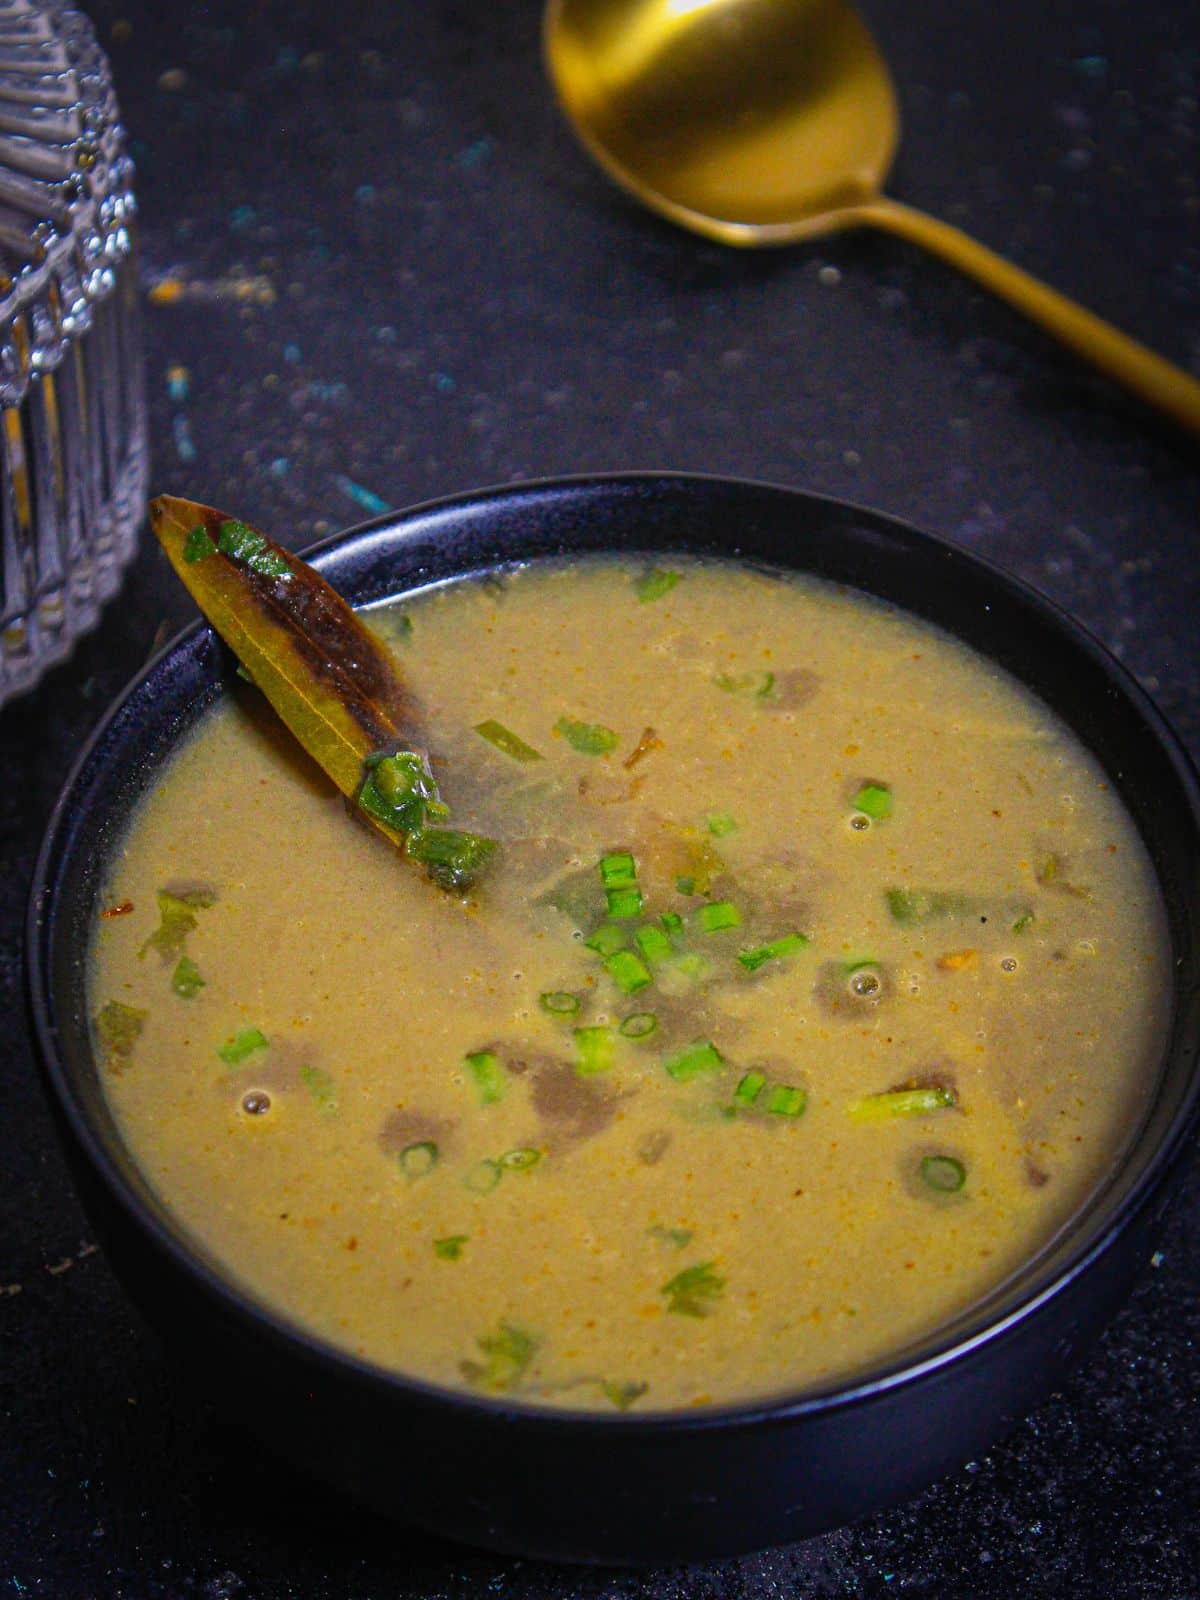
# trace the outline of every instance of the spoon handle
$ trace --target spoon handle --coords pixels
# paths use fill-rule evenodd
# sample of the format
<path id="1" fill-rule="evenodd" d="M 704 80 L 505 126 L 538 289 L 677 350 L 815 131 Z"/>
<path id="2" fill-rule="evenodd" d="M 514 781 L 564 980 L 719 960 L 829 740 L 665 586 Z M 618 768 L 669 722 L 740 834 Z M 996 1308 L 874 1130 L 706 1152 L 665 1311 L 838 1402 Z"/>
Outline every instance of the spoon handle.
<path id="1" fill-rule="evenodd" d="M 1194 435 L 1200 436 L 1200 381 L 949 224 L 881 195 L 855 209 L 855 220 L 874 225 L 928 249 L 1005 300 L 1081 356 Z"/>

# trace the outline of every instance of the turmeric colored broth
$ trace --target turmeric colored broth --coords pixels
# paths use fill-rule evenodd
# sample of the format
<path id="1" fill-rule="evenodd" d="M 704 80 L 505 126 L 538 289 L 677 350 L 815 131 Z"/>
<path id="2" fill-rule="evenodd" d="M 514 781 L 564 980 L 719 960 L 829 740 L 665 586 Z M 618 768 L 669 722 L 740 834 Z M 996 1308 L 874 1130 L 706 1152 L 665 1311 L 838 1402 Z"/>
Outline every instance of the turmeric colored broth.
<path id="1" fill-rule="evenodd" d="M 1042 1249 L 1111 1171 L 1146 1106 L 1163 1039 L 1171 985 L 1164 915 L 1145 851 L 1103 773 L 1051 713 L 991 664 L 929 627 L 859 595 L 727 564 L 672 562 L 676 583 L 631 563 L 538 564 L 496 583 L 457 582 L 370 615 L 396 647 L 424 711 L 432 760 L 455 820 L 501 839 L 497 865 L 465 901 L 439 891 L 344 805 L 248 688 L 208 716 L 141 807 L 110 870 L 98 925 L 90 984 L 108 1095 L 135 1159 L 182 1226 L 250 1293 L 335 1344 L 404 1374 L 556 1406 L 657 1409 L 719 1403 L 827 1383 L 895 1354 L 970 1307 Z M 541 759 L 517 759 L 513 734 Z"/>

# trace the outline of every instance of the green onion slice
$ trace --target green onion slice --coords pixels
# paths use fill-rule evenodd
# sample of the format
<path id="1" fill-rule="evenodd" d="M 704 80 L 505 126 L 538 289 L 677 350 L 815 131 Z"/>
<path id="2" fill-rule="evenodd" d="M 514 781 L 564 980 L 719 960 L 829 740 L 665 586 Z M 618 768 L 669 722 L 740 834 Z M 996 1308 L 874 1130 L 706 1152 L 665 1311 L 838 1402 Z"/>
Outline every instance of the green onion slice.
<path id="1" fill-rule="evenodd" d="M 409 1179 L 416 1179 L 428 1175 L 437 1165 L 440 1158 L 439 1146 L 432 1139 L 410 1143 L 399 1154 L 399 1164 L 401 1169 Z"/>
<path id="2" fill-rule="evenodd" d="M 887 820 L 893 813 L 893 796 L 890 786 L 882 783 L 871 782 L 863 785 L 854 796 L 851 802 L 854 809 L 878 821 Z"/>
<path id="3" fill-rule="evenodd" d="M 629 887 L 636 885 L 636 867 L 634 857 L 629 852 L 615 852 L 604 855 L 600 860 L 599 869 L 602 883 L 606 889 Z"/>
<path id="4" fill-rule="evenodd" d="M 664 596 L 681 581 L 681 573 L 674 571 L 656 567 L 651 569 L 636 583 L 636 590 L 639 601 L 644 604 L 656 601 Z"/>
<path id="5" fill-rule="evenodd" d="M 643 897 L 640 890 L 635 886 L 606 888 L 607 914 L 614 920 L 630 920 L 639 916 L 643 908 Z"/>
<path id="6" fill-rule="evenodd" d="M 943 1155 L 931 1155 L 923 1158 L 920 1164 L 920 1176 L 929 1188 L 942 1193 L 952 1193 L 961 1190 L 966 1180 L 966 1171 L 964 1165 L 955 1158 Z"/>
<path id="7" fill-rule="evenodd" d="M 550 991 L 539 994 L 539 1003 L 543 1010 L 552 1015 L 559 1016 L 567 1016 L 575 1014 L 580 1010 L 581 1004 L 580 996 L 566 991 Z"/>
<path id="8" fill-rule="evenodd" d="M 890 1091 L 869 1096 L 851 1103 L 847 1108 L 850 1116 L 854 1121 L 867 1122 L 885 1120 L 901 1116 L 921 1116 L 956 1105 L 956 1096 L 952 1090 L 934 1086 Z"/>
<path id="9" fill-rule="evenodd" d="M 699 1039 L 665 1063 L 665 1071 L 678 1082 L 685 1082 L 718 1070 L 724 1065 L 724 1059 L 718 1049 L 709 1041 Z"/>
<path id="10" fill-rule="evenodd" d="M 807 1092 L 803 1089 L 792 1085 L 776 1084 L 769 1089 L 764 1105 L 768 1113 L 789 1117 L 799 1117 L 804 1111 L 807 1104 Z"/>
<path id="11" fill-rule="evenodd" d="M 604 755 L 614 750 L 619 742 L 618 735 L 612 730 L 600 724 L 591 724 L 573 720 L 563 716 L 555 723 L 555 728 L 576 752 L 592 755 Z"/>
<path id="12" fill-rule="evenodd" d="M 497 1102 L 503 1098 L 506 1086 L 503 1073 L 494 1051 L 483 1050 L 466 1054 L 464 1063 L 474 1084 L 479 1103 L 486 1106 Z"/>
<path id="13" fill-rule="evenodd" d="M 668 911 L 660 919 L 663 927 L 669 935 L 674 936 L 682 932 L 683 926 L 683 918 L 678 912 Z"/>
<path id="14" fill-rule="evenodd" d="M 499 1159 L 500 1166 L 505 1170 L 524 1171 L 529 1171 L 539 1163 L 542 1158 L 542 1152 L 535 1147 L 516 1147 L 502 1154 Z"/>
<path id="15" fill-rule="evenodd" d="M 238 1065 L 255 1052 L 268 1047 L 268 1038 L 256 1027 L 250 1027 L 241 1030 L 223 1043 L 217 1050 L 218 1057 L 228 1065 Z"/>
<path id="16" fill-rule="evenodd" d="M 469 1236 L 464 1234 L 456 1234 L 433 1240 L 433 1247 L 435 1254 L 439 1259 L 450 1260 L 457 1260 L 461 1258 L 464 1245 L 469 1241 Z"/>
<path id="17" fill-rule="evenodd" d="M 627 945 L 626 931 L 607 923 L 599 926 L 585 942 L 585 947 L 594 951 L 602 956 L 609 956 Z"/>
<path id="18" fill-rule="evenodd" d="M 481 1161 L 468 1171 L 463 1180 L 465 1186 L 473 1192 L 481 1194 L 491 1192 L 498 1184 L 503 1174 L 503 1169 L 498 1161 L 489 1158 Z"/>
<path id="19" fill-rule="evenodd" d="M 196 963 L 185 955 L 180 958 L 172 974 L 171 985 L 173 992 L 184 998 L 193 998 L 205 984 Z"/>
<path id="20" fill-rule="evenodd" d="M 498 750 L 512 759 L 522 763 L 530 763 L 544 759 L 541 753 L 495 719 L 487 719 L 474 726 L 474 731 Z"/>
<path id="21" fill-rule="evenodd" d="M 754 948 L 739 953 L 738 962 L 748 971 L 754 971 L 770 960 L 779 959 L 805 948 L 811 942 L 806 935 L 794 932 Z"/>
<path id="22" fill-rule="evenodd" d="M 775 674 L 769 671 L 753 671 L 737 675 L 721 673 L 714 676 L 713 681 L 717 687 L 728 693 L 761 701 L 769 697 L 775 685 Z"/>
<path id="23" fill-rule="evenodd" d="M 651 923 L 636 930 L 635 940 L 643 956 L 648 962 L 656 963 L 668 960 L 674 952 L 670 939 L 660 928 Z"/>
<path id="24" fill-rule="evenodd" d="M 619 1025 L 619 1033 L 627 1038 L 640 1039 L 647 1038 L 656 1031 L 658 1024 L 656 1015 L 651 1012 L 639 1012 L 628 1015 Z"/>
<path id="25" fill-rule="evenodd" d="M 651 982 L 651 975 L 649 969 L 637 954 L 631 950 L 620 950 L 604 959 L 604 965 L 606 970 L 620 989 L 627 994 L 637 993 Z"/>
<path id="26" fill-rule="evenodd" d="M 726 811 L 710 813 L 706 820 L 709 831 L 716 837 L 724 837 L 737 830 L 738 824 L 732 813 Z"/>
<path id="27" fill-rule="evenodd" d="M 752 1071 L 745 1074 L 739 1082 L 734 1092 L 734 1101 L 738 1104 L 744 1106 L 753 1105 L 766 1085 L 766 1075 L 759 1071 Z"/>
<path id="28" fill-rule="evenodd" d="M 714 932 L 741 926 L 741 915 L 736 906 L 726 900 L 703 904 L 696 913 L 696 919 L 703 932 Z"/>
<path id="29" fill-rule="evenodd" d="M 574 1028 L 574 1036 L 578 1052 L 576 1071 L 581 1076 L 595 1075 L 609 1070 L 614 1065 L 614 1039 L 612 1027 L 605 1025 Z"/>

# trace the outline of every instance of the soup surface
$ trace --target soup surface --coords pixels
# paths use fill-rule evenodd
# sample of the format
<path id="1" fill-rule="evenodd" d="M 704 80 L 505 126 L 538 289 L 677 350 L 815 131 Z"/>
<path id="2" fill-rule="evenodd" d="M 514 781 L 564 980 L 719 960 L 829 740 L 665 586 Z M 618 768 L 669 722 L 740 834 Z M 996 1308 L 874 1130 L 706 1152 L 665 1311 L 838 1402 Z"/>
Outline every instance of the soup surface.
<path id="1" fill-rule="evenodd" d="M 423 710 L 427 747 L 455 820 L 503 841 L 493 873 L 465 900 L 442 893 L 348 809 L 248 687 L 210 713 L 143 803 L 110 867 L 90 977 L 107 1089 L 125 1138 L 152 1186 L 190 1234 L 257 1298 L 369 1361 L 440 1383 L 567 1407 L 675 1409 L 821 1385 L 888 1357 L 970 1307 L 1045 1245 L 1109 1172 L 1145 1107 L 1163 1037 L 1170 983 L 1164 915 L 1144 849 L 1103 774 L 1050 712 L 991 664 L 916 620 L 848 591 L 725 564 L 553 563 L 433 590 L 371 615 L 396 646 Z"/>

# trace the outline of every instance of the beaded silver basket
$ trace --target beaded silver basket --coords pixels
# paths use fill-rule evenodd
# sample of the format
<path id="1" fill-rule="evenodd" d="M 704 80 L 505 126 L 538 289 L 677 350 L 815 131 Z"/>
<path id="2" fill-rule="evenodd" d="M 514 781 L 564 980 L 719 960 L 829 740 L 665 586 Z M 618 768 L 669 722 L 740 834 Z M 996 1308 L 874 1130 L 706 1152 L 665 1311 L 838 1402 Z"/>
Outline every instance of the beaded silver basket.
<path id="1" fill-rule="evenodd" d="M 0 487 L 0 704 L 31 685 L 96 622 L 101 604 L 115 593 L 135 545 L 143 513 L 147 463 L 134 240 L 132 176 L 107 61 L 85 16 L 54 0 L 0 0 Z"/>

